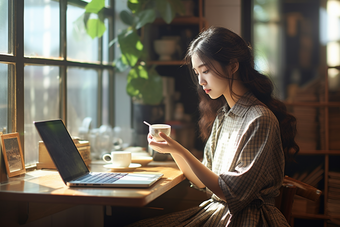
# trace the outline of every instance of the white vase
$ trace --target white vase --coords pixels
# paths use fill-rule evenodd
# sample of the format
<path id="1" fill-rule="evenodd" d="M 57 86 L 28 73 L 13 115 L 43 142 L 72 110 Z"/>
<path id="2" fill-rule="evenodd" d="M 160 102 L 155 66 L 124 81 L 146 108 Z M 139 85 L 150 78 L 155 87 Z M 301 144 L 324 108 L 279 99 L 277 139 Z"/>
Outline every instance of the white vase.
<path id="1" fill-rule="evenodd" d="M 159 60 L 163 61 L 167 61 L 172 60 L 172 56 L 176 51 L 176 44 L 177 46 L 176 40 L 168 39 L 160 39 L 154 41 L 154 48 L 155 52 L 159 55 Z"/>

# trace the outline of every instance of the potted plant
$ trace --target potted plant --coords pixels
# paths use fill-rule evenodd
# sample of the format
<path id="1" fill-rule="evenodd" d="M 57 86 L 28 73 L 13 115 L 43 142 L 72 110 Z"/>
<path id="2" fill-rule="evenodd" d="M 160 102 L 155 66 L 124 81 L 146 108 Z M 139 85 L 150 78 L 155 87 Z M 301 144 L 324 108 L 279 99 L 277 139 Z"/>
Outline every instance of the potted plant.
<path id="1" fill-rule="evenodd" d="M 150 119 L 150 113 L 160 113 L 151 109 L 156 108 L 162 103 L 163 95 L 163 87 L 162 78 L 155 69 L 155 66 L 147 64 L 148 53 L 144 47 L 141 35 L 141 29 L 148 24 L 154 22 L 158 15 L 167 23 L 169 24 L 177 14 L 183 15 L 185 11 L 183 4 L 181 0 L 127 0 L 127 5 L 129 10 L 122 10 L 119 15 L 121 20 L 128 26 L 117 35 L 115 39 L 110 42 L 110 46 L 116 44 L 120 48 L 121 56 L 116 59 L 114 63 L 116 70 L 120 72 L 128 71 L 126 91 L 133 101 L 134 105 L 134 112 L 139 113 L 133 115 L 135 130 L 139 133 L 140 129 L 136 129 L 136 124 L 134 122 L 140 122 L 144 120 L 155 121 L 159 120 L 156 115 L 154 119 Z M 104 0 L 93 0 L 87 4 L 83 17 L 85 25 L 86 32 L 93 38 L 102 36 L 105 30 L 103 11 L 104 5 Z M 98 14 L 97 18 L 90 17 L 91 14 Z M 147 127 L 143 127 L 143 131 L 147 130 Z M 144 111 L 146 118 L 142 115 Z"/>
<path id="2" fill-rule="evenodd" d="M 121 56 L 115 60 L 114 64 L 117 71 L 122 72 L 129 70 L 127 77 L 127 84 L 126 91 L 132 98 L 134 102 L 145 104 L 153 105 L 161 103 L 162 99 L 162 79 L 153 66 L 148 65 L 146 61 L 148 54 L 143 45 L 140 29 L 146 25 L 154 22 L 158 15 L 162 17 L 165 22 L 169 24 L 177 14 L 184 14 L 185 10 L 181 0 L 128 0 L 127 5 L 129 10 L 124 10 L 120 12 L 120 18 L 128 27 L 120 32 L 115 39 L 110 42 L 110 45 L 117 44 L 121 52 Z M 105 5 L 103 0 L 93 0 L 85 7 L 84 18 L 85 28 L 87 33 L 93 38 L 102 36 L 105 31 L 104 18 L 102 14 Z M 91 18 L 90 14 L 97 14 L 98 18 Z"/>

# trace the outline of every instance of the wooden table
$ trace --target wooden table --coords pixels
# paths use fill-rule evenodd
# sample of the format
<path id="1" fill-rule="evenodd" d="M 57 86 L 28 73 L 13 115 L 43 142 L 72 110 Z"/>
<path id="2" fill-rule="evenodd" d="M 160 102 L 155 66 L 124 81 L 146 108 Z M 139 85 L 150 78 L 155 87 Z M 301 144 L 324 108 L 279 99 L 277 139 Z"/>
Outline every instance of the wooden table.
<path id="1" fill-rule="evenodd" d="M 57 171 L 43 170 L 32 171 L 27 173 L 23 176 L 11 178 L 8 183 L 0 184 L 0 200 L 35 202 L 63 203 L 76 204 L 107 205 L 117 206 L 140 207 L 144 206 L 169 190 L 185 179 L 184 175 L 177 167 L 174 162 L 166 162 L 160 163 L 152 162 L 148 166 L 135 169 L 134 172 L 159 172 L 165 174 L 162 178 L 149 188 L 104 188 L 82 187 L 67 187 L 62 180 Z M 94 171 L 102 171 L 102 165 L 93 164 L 91 168 Z"/>
<path id="2" fill-rule="evenodd" d="M 13 208 L 14 216 L 18 223 L 23 224 L 29 221 L 36 220 L 40 218 L 68 208 L 77 205 L 99 205 L 119 207 L 143 207 L 149 203 L 162 195 L 174 187 L 185 179 L 183 173 L 179 170 L 174 162 L 170 161 L 168 162 L 151 162 L 148 166 L 135 169 L 134 172 L 140 173 L 143 172 L 159 172 L 164 174 L 163 177 L 149 188 L 103 188 L 81 187 L 67 187 L 60 177 L 58 172 L 54 170 L 39 170 L 28 172 L 24 175 L 10 178 L 8 182 L 0 184 L 0 203 L 3 206 L 0 210 L 4 210 L 9 214 L 3 213 L 0 217 L 2 219 L 12 215 L 8 210 L 9 204 L 15 203 L 17 208 Z M 91 171 L 95 172 L 108 170 L 103 168 L 103 163 L 91 164 Z"/>

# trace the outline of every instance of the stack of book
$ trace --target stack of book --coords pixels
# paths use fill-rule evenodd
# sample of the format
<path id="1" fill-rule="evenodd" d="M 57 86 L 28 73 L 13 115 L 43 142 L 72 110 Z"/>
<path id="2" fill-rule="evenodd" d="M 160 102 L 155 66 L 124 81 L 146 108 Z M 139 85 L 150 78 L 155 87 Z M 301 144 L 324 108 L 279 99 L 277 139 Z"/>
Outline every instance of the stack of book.
<path id="1" fill-rule="evenodd" d="M 311 171 L 307 171 L 302 173 L 303 174 L 298 174 L 298 173 L 293 176 L 293 178 L 299 180 L 316 188 L 318 188 L 318 184 L 323 178 L 324 171 L 323 166 L 323 164 L 321 164 Z"/>
<path id="2" fill-rule="evenodd" d="M 305 106 L 299 106 L 295 105 L 292 109 L 292 113 L 297 120 L 297 135 L 295 139 L 301 150 L 316 150 L 318 145 L 320 136 L 319 131 L 319 123 L 318 119 L 319 109 L 315 107 Z M 319 85 L 318 81 L 312 81 L 312 82 L 302 87 L 298 87 L 293 89 L 294 91 L 288 101 L 295 102 L 317 102 L 319 99 Z"/>
<path id="3" fill-rule="evenodd" d="M 317 148 L 318 141 L 319 137 L 318 128 L 318 122 L 316 121 L 317 115 L 317 108 L 311 107 L 296 107 L 298 106 L 294 107 L 294 113 L 293 113 L 297 120 L 297 132 L 296 141 L 299 146 L 301 150 L 316 150 Z"/>
<path id="4" fill-rule="evenodd" d="M 329 172 L 328 187 L 328 193 L 327 208 L 327 212 L 330 216 L 337 217 L 339 218 L 331 218 L 331 221 L 336 224 L 340 224 L 340 218 L 339 220 L 340 214 L 340 173 L 331 171 Z"/>
<path id="5" fill-rule="evenodd" d="M 332 150 L 339 150 L 340 148 L 340 139 L 339 141 L 340 135 L 340 108 L 338 107 L 329 107 L 328 109 L 329 133 L 329 149 Z M 321 124 L 320 125 L 320 135 L 326 135 L 325 134 L 325 110 L 324 108 L 320 108 L 320 113 L 319 120 Z M 332 102 L 339 102 L 340 98 L 340 93 L 339 91 L 337 92 L 330 92 L 329 95 L 329 101 Z M 325 138 L 326 137 L 322 136 L 321 139 L 321 149 L 326 149 Z M 324 96 L 323 94 L 322 97 Z"/>
<path id="6" fill-rule="evenodd" d="M 330 121 L 329 128 L 329 149 L 334 150 L 340 149 L 340 139 L 339 141 L 340 135 L 340 108 L 338 107 L 332 107 L 334 108 L 329 108 L 329 123 Z"/>

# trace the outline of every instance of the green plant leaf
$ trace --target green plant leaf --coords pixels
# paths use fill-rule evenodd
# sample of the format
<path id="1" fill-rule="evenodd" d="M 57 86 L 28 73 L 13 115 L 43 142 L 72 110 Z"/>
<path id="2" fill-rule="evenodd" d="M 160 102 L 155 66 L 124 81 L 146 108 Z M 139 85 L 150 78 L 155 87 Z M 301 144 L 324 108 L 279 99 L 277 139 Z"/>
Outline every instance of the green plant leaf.
<path id="1" fill-rule="evenodd" d="M 143 75 L 147 74 L 147 72 L 144 67 L 140 66 L 139 66 L 132 68 L 129 72 L 127 78 L 127 85 L 126 89 L 128 94 L 132 97 L 137 97 L 141 95 L 140 92 L 140 88 L 143 83 L 145 83 L 146 80 L 139 75 Z"/>
<path id="2" fill-rule="evenodd" d="M 160 104 L 163 99 L 163 86 L 162 77 L 157 74 L 159 73 L 154 72 L 150 71 L 152 72 L 149 72 L 149 78 L 146 82 L 144 86 L 142 87 L 140 91 L 142 95 L 143 101 L 146 104 L 154 105 L 155 104 Z"/>
<path id="3" fill-rule="evenodd" d="M 136 29 L 140 29 L 141 28 L 148 23 L 152 23 L 156 18 L 156 13 L 154 9 L 149 9 L 142 11 L 137 14 L 137 20 L 138 20 L 136 25 Z"/>
<path id="4" fill-rule="evenodd" d="M 128 61 L 125 55 L 121 55 L 121 57 L 120 57 L 123 64 L 128 65 L 129 65 Z"/>
<path id="5" fill-rule="evenodd" d="M 126 87 L 126 90 L 129 96 L 134 97 L 138 97 L 140 93 L 139 90 L 134 87 L 134 83 L 135 84 L 137 83 L 138 85 L 138 80 L 133 80 L 133 81 L 128 83 Z"/>
<path id="6" fill-rule="evenodd" d="M 106 18 L 104 14 L 104 10 L 102 10 L 97 13 L 98 19 L 104 23 L 105 19 Z"/>
<path id="7" fill-rule="evenodd" d="M 151 105 L 158 104 L 162 101 L 163 97 L 163 87 L 162 79 L 155 70 L 151 70 L 148 72 L 144 66 L 140 65 L 132 69 L 131 69 L 128 75 L 127 93 L 132 97 L 134 97 L 140 100 L 145 104 L 149 104 Z"/>
<path id="8" fill-rule="evenodd" d="M 160 1 L 155 1 L 156 3 L 156 7 L 162 17 L 167 24 L 171 23 L 171 22 L 175 16 L 176 12 L 176 11 L 172 9 L 172 6 L 168 0 L 164 0 Z"/>
<path id="9" fill-rule="evenodd" d="M 127 5 L 129 9 L 130 9 L 132 13 L 136 13 L 140 11 L 142 7 L 142 2 L 138 0 L 128 0 Z"/>
<path id="10" fill-rule="evenodd" d="M 136 49 L 140 51 L 143 51 L 143 47 L 144 47 L 141 41 L 139 40 L 136 44 Z"/>
<path id="11" fill-rule="evenodd" d="M 131 69 L 128 75 L 128 81 L 132 80 L 133 79 L 141 78 L 142 79 L 146 79 L 147 81 L 148 77 L 148 73 L 145 67 L 141 65 L 139 65 Z"/>
<path id="12" fill-rule="evenodd" d="M 126 10 L 122 10 L 124 11 L 120 12 L 120 17 L 123 22 L 128 25 L 131 26 L 133 25 L 134 18 L 132 14 L 128 11 Z"/>
<path id="13" fill-rule="evenodd" d="M 88 35 L 93 39 L 96 37 L 101 37 L 104 33 L 106 30 L 105 24 L 101 21 L 98 19 L 89 19 L 87 22 L 86 30 Z"/>
<path id="14" fill-rule="evenodd" d="M 105 0 L 92 0 L 91 2 L 87 4 L 85 8 L 85 12 L 90 13 L 94 13 L 96 14 L 105 7 Z"/>
<path id="15" fill-rule="evenodd" d="M 118 35 L 118 41 L 120 46 L 121 52 L 124 57 L 126 61 L 129 66 L 134 67 L 141 55 L 142 54 L 143 46 L 140 40 L 140 38 L 136 31 L 130 30 L 123 32 Z"/>

